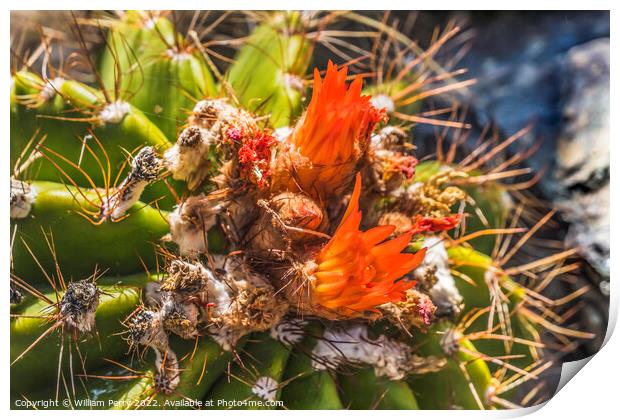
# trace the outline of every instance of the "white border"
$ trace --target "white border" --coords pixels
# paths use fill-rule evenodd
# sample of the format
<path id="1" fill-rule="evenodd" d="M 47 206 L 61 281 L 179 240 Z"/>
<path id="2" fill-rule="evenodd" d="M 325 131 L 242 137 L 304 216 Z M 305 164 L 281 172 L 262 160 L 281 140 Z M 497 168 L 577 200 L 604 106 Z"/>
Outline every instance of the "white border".
<path id="1" fill-rule="evenodd" d="M 22 0 L 11 4 L 14 9 L 32 10 L 61 9 L 165 9 L 173 6 L 178 9 L 217 9 L 224 5 L 234 10 L 253 9 L 375 9 L 410 10 L 439 9 L 450 10 L 511 9 L 534 10 L 608 10 L 613 9 L 613 2 L 596 0 L 583 1 L 565 0 L 561 2 L 525 0 L 515 2 L 444 0 L 440 2 L 421 2 L 385 0 L 373 3 L 347 0 L 314 0 L 310 2 L 275 0 L 266 1 L 228 0 L 224 2 L 203 2 L 183 0 L 167 1 L 156 0 L 144 1 L 45 1 Z M 391 412 L 388 416 L 399 418 L 465 419 L 502 418 L 519 416 L 534 411 L 528 418 L 541 419 L 549 417 L 563 419 L 606 419 L 617 415 L 617 402 L 620 398 L 617 383 L 620 376 L 620 340 L 617 335 L 609 337 L 617 321 L 619 288 L 612 279 L 611 292 L 610 328 L 607 335 L 605 347 L 588 363 L 588 367 L 574 378 L 541 410 L 481 412 Z M 9 405 L 8 349 L 9 345 L 8 322 L 4 322 L 0 347 L 2 379 L 0 383 L 1 406 L 5 411 Z M 166 418 L 171 414 L 167 412 L 148 412 L 108 414 L 99 410 L 90 413 L 48 412 L 44 414 L 47 418 L 85 416 L 100 418 L 106 416 Z M 4 169 L 9 167 L 8 102 L 5 98 L 0 104 L 2 135 L 0 142 L 3 148 L 0 157 Z M 4 276 L 8 282 L 9 240 L 9 210 L 6 204 L 0 209 L 0 218 L 4 238 L 1 245 Z M 617 71 L 619 67 L 620 53 L 616 46 L 616 41 L 612 39 L 611 115 L 618 115 Z M 374 418 L 383 414 L 379 412 L 296 412 L 292 415 L 296 418 L 337 417 Z M 9 10 L 4 8 L 0 18 L 0 26 L 3 30 L 1 68 L 9 69 Z M 209 413 L 186 411 L 183 416 L 209 416 L 217 418 L 236 419 L 249 416 L 244 412 L 234 411 Z M 617 143 L 620 139 L 617 120 L 611 119 L 611 155 L 613 161 L 620 157 Z M 253 412 L 251 416 L 258 419 L 287 417 L 291 414 L 283 411 Z M 613 251 L 619 234 L 618 225 L 612 221 L 611 225 L 612 259 L 612 274 L 616 265 Z M 620 214 L 618 203 L 618 191 L 613 190 L 615 183 L 611 169 L 612 182 L 611 205 L 612 214 Z M 36 412 L 10 412 L 11 418 L 31 418 L 41 414 Z M 612 34 L 616 34 L 619 26 L 618 11 L 612 10 Z M 0 305 L 6 321 L 9 311 L 7 299 L 0 299 Z M 8 198 L 9 182 L 0 182 L 1 194 Z M 5 87 L 9 85 L 9 74 L 4 72 Z M 6 283 L 0 290 L 6 291 Z"/>

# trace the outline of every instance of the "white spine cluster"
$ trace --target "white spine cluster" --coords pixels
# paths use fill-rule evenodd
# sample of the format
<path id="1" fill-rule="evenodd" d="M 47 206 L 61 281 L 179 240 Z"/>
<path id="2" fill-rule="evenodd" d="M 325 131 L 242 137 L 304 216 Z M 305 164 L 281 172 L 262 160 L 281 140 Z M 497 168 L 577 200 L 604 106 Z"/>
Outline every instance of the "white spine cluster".
<path id="1" fill-rule="evenodd" d="M 163 328 L 162 314 L 158 311 L 146 310 L 144 312 L 151 319 L 148 328 L 145 329 L 145 334 L 135 343 L 147 346 L 159 351 L 164 351 L 169 348 L 169 343 L 168 336 Z"/>
<path id="2" fill-rule="evenodd" d="M 94 327 L 95 327 L 96 315 L 95 311 L 89 311 L 80 316 L 73 318 L 69 318 L 65 320 L 66 325 L 71 328 L 75 329 L 82 333 L 86 333 L 91 332 Z"/>
<path id="3" fill-rule="evenodd" d="M 108 123 L 117 124 L 121 122 L 127 113 L 128 114 L 130 112 L 131 108 L 130 104 L 126 102 L 121 101 L 117 101 L 106 105 L 101 111 L 99 115 L 100 120 L 105 124 Z"/>
<path id="4" fill-rule="evenodd" d="M 44 101 L 48 101 L 52 99 L 61 88 L 65 81 L 63 78 L 58 77 L 48 81 L 42 89 L 39 95 Z"/>
<path id="5" fill-rule="evenodd" d="M 251 389 L 252 393 L 258 397 L 266 401 L 275 401 L 279 385 L 277 381 L 269 376 L 263 376 L 258 378 L 254 384 Z"/>
<path id="6" fill-rule="evenodd" d="M 210 147 L 216 140 L 207 129 L 190 126 L 185 129 L 181 134 L 176 144 L 165 152 L 164 157 L 164 163 L 166 167 L 171 173 L 174 179 L 187 181 L 191 190 L 195 188 L 204 178 L 208 174 L 209 168 L 209 159 Z"/>
<path id="7" fill-rule="evenodd" d="M 284 142 L 291 135 L 293 131 L 292 127 L 288 126 L 285 126 L 275 129 L 273 134 L 275 139 L 279 142 Z"/>
<path id="8" fill-rule="evenodd" d="M 308 322 L 301 319 L 285 319 L 284 321 L 272 327 L 269 335 L 274 339 L 286 345 L 291 345 L 296 344 L 302 341 L 305 333 L 304 329 Z"/>
<path id="9" fill-rule="evenodd" d="M 345 328 L 331 327 L 327 329 L 312 351 L 313 355 L 312 367 L 317 370 L 334 369 L 345 363 L 366 364 L 374 367 L 376 376 L 385 376 L 392 380 L 400 380 L 407 374 L 408 362 L 411 357 L 412 351 L 410 347 L 403 343 L 398 342 L 381 335 L 375 339 L 371 339 L 368 335 L 367 325 L 361 324 L 353 324 Z"/>
<path id="10" fill-rule="evenodd" d="M 232 301 L 231 295 L 233 290 L 231 288 L 232 285 L 227 284 L 227 282 L 215 276 L 211 270 L 208 270 L 201 266 L 201 268 L 208 279 L 207 288 L 205 296 L 208 302 L 214 304 L 212 311 L 214 316 L 220 316 L 226 312 L 230 308 Z"/>
<path id="11" fill-rule="evenodd" d="M 197 326 L 199 322 L 200 312 L 197 306 L 190 302 L 183 301 L 175 295 L 169 292 L 162 301 L 160 311 L 161 316 L 164 320 L 175 313 L 182 313 L 184 318 L 187 322 L 188 326 L 184 327 L 182 331 L 177 329 L 171 329 L 171 331 L 185 339 L 190 339 L 196 337 L 198 334 Z"/>
<path id="12" fill-rule="evenodd" d="M 371 97 L 371 102 L 374 107 L 378 109 L 385 109 L 389 113 L 395 112 L 395 105 L 392 99 L 388 95 L 384 94 L 379 94 Z"/>
<path id="13" fill-rule="evenodd" d="M 423 281 L 429 270 L 435 270 L 434 275 L 437 281 L 429 291 L 429 295 L 437 307 L 437 314 L 458 312 L 462 306 L 463 298 L 457 288 L 453 276 L 451 275 L 447 252 L 442 239 L 438 237 L 427 237 L 424 241 L 423 246 L 427 248 L 424 260 L 420 266 L 413 273 L 415 278 Z"/>
<path id="14" fill-rule="evenodd" d="M 180 52 L 173 48 L 171 48 L 166 51 L 166 55 L 172 60 L 178 62 L 182 61 L 187 60 L 191 58 L 191 54 L 187 53 L 188 52 L 182 51 Z"/>
<path id="15" fill-rule="evenodd" d="M 166 394 L 170 394 L 177 388 L 180 383 L 180 373 L 178 357 L 172 349 L 168 348 L 162 353 L 159 349 L 154 349 L 156 356 L 156 363 L 157 373 L 155 376 L 155 385 L 158 391 Z"/>
<path id="16" fill-rule="evenodd" d="M 10 219 L 22 219 L 28 216 L 35 201 L 36 200 L 37 192 L 36 188 L 24 182 L 11 179 L 10 204 Z"/>

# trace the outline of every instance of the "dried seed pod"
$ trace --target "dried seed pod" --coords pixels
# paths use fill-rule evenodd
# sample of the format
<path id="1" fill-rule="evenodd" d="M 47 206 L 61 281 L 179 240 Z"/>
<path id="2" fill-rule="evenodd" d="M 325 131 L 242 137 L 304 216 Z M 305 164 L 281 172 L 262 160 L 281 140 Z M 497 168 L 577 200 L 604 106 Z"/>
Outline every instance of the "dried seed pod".
<path id="1" fill-rule="evenodd" d="M 160 287 L 160 291 L 171 292 L 181 295 L 186 296 L 196 295 L 206 289 L 209 278 L 208 274 L 203 266 L 199 264 L 191 264 L 181 260 L 173 260 L 169 263 L 168 272 L 168 277 L 163 280 Z"/>
<path id="2" fill-rule="evenodd" d="M 99 304 L 100 291 L 92 281 L 88 280 L 80 280 L 82 281 L 72 282 L 67 285 L 67 289 L 59 304 L 59 311 L 61 318 L 66 326 L 81 333 L 88 333 L 95 327 L 95 313 Z"/>
<path id="3" fill-rule="evenodd" d="M 410 135 L 403 129 L 396 126 L 389 125 L 382 128 L 377 134 L 373 135 L 371 140 L 374 148 L 378 150 L 385 150 L 407 154 L 413 151 L 415 147 L 410 142 Z M 382 107 L 374 105 L 381 110 Z"/>
<path id="4" fill-rule="evenodd" d="M 403 183 L 413 178 L 418 161 L 413 154 L 414 147 L 408 142 L 409 136 L 402 128 L 387 125 L 371 138 L 370 152 L 365 155 L 365 159 L 363 175 L 366 187 L 364 193 L 365 209 L 369 210 L 378 205 L 377 201 L 401 187 Z"/>
<path id="5" fill-rule="evenodd" d="M 398 302 L 387 303 L 379 307 L 382 313 L 386 316 L 388 320 L 396 326 L 409 330 L 414 327 L 418 329 L 424 330 L 430 326 L 434 318 L 436 308 L 429 296 L 415 289 L 409 289 L 406 293 L 406 300 Z"/>
<path id="6" fill-rule="evenodd" d="M 171 172 L 174 179 L 186 181 L 190 189 L 195 189 L 207 178 L 215 171 L 214 164 L 216 143 L 218 139 L 212 137 L 210 132 L 196 126 L 189 126 L 183 130 L 179 136 L 176 144 L 164 153 L 164 163 L 167 169 Z"/>
<path id="7" fill-rule="evenodd" d="M 266 278 L 256 273 L 241 259 L 233 258 L 225 261 L 222 269 L 224 278 L 215 281 L 214 286 L 218 285 L 217 290 L 218 295 L 226 295 L 218 298 L 213 294 L 206 294 L 208 311 L 208 321 L 212 323 L 208 330 L 213 338 L 225 349 L 232 348 L 241 337 L 255 331 L 265 331 L 278 324 L 289 309 L 288 303 L 283 296 L 276 294 L 274 289 Z M 209 308 L 209 302 L 213 302 L 213 306 Z"/>
<path id="8" fill-rule="evenodd" d="M 279 323 L 282 318 L 288 311 L 288 305 L 284 298 L 274 295 L 274 291 L 272 287 L 249 287 L 244 289 L 239 290 L 232 300 L 230 309 L 219 317 L 219 322 L 229 328 L 243 330 L 247 332 L 256 331 L 264 331 Z"/>
<path id="9" fill-rule="evenodd" d="M 144 308 L 133 315 L 126 323 L 127 329 L 125 333 L 125 338 L 129 345 L 130 349 L 141 345 L 162 351 L 168 348 L 168 336 L 164 331 L 161 313 Z"/>
<path id="10" fill-rule="evenodd" d="M 414 224 L 411 217 L 401 212 L 391 211 L 393 212 L 388 212 L 382 213 L 378 221 L 378 225 L 390 225 L 395 226 L 394 234 L 398 235 L 403 234 L 409 232 L 414 228 Z"/>
<path id="11" fill-rule="evenodd" d="M 161 305 L 160 313 L 164 330 L 175 334 L 184 339 L 188 339 L 195 338 L 198 334 L 198 327 L 200 312 L 198 308 L 195 304 L 177 299 L 177 297 L 171 293 L 168 293 Z"/>
<path id="12" fill-rule="evenodd" d="M 236 141 L 240 141 L 243 136 L 258 131 L 258 127 L 255 120 L 250 113 L 240 108 L 235 107 L 231 105 L 224 99 L 208 99 L 200 101 L 196 104 L 188 120 L 189 126 L 197 126 L 203 129 L 209 130 L 212 135 L 223 143 L 233 143 Z"/>
<path id="13" fill-rule="evenodd" d="M 370 189 L 378 191 L 384 194 L 397 190 L 400 187 L 407 181 L 413 178 L 418 160 L 413 156 L 400 153 L 389 150 L 383 150 L 375 149 L 372 154 L 368 156 L 369 164 L 366 168 L 365 177 L 373 181 L 369 186 Z"/>
<path id="14" fill-rule="evenodd" d="M 236 156 L 239 149 L 244 144 L 246 139 L 252 138 L 260 131 L 253 117 L 245 111 L 232 106 L 222 99 L 211 99 L 198 102 L 188 120 L 189 125 L 180 135 L 176 144 L 165 153 L 164 158 L 165 166 L 171 172 L 174 179 L 186 181 L 191 190 L 198 188 L 206 179 L 215 176 L 220 170 L 221 163 L 227 161 Z"/>
<path id="15" fill-rule="evenodd" d="M 311 242 L 315 242 L 323 236 L 317 233 L 324 229 L 326 218 L 322 209 L 314 200 L 305 194 L 288 192 L 284 192 L 277 195 L 268 200 L 262 200 L 258 202 L 262 211 L 257 219 L 250 228 L 247 235 L 253 255 L 265 257 L 281 255 L 292 250 L 294 243 L 298 246 Z"/>
<path id="16" fill-rule="evenodd" d="M 201 194 L 194 196 L 190 196 L 183 202 L 179 204 L 169 216 L 170 234 L 169 239 L 178 245 L 181 256 L 190 256 L 194 257 L 205 253 L 208 249 L 208 232 L 216 223 L 216 217 L 221 206 L 208 196 Z"/>
<path id="17" fill-rule="evenodd" d="M 415 183 L 410 185 L 403 190 L 396 193 L 398 197 L 399 201 L 398 209 L 409 214 L 417 214 L 422 216 L 443 217 L 450 215 L 452 212 L 452 207 L 458 202 L 466 200 L 468 196 L 466 192 L 456 186 L 446 184 L 455 179 L 465 178 L 469 175 L 463 172 L 448 170 L 431 176 L 428 180 L 422 183 Z"/>

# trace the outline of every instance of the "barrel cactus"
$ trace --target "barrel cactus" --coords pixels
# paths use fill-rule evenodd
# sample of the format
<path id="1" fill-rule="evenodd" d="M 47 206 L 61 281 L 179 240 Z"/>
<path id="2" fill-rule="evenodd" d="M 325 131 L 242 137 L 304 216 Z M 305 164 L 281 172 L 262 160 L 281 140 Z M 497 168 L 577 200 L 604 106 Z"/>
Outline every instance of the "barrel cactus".
<path id="1" fill-rule="evenodd" d="M 64 42 L 45 36 L 36 57 L 18 56 L 11 78 L 11 390 L 13 407 L 37 407 L 36 401 L 62 401 L 61 408 L 87 408 L 492 409 L 534 404 L 546 398 L 537 381 L 567 347 L 592 335 L 569 327 L 554 310 L 578 299 L 582 291 L 559 297 L 546 295 L 547 286 L 574 269 L 574 250 L 562 250 L 539 257 L 526 248 L 552 217 L 523 191 L 531 183 L 511 181 L 528 171 L 518 167 L 521 156 L 504 154 L 520 133 L 502 142 L 492 138 L 471 151 L 439 141 L 434 156 L 416 156 L 412 124 L 435 124 L 443 130 L 467 128 L 444 111 L 424 112 L 421 105 L 427 98 L 467 86 L 472 80 L 450 81 L 463 72 L 445 71 L 432 60 L 435 52 L 456 32 L 449 30 L 424 52 L 384 21 L 353 13 L 254 12 L 236 18 L 253 20 L 252 30 L 241 41 L 223 40 L 237 49 L 231 60 L 213 60 L 216 26 L 228 18 L 226 13 L 209 25 L 196 14 L 186 30 L 181 30 L 175 13 L 133 11 L 73 21 L 75 51 L 61 69 L 49 57 Z M 98 46 L 88 41 L 82 31 L 94 30 L 105 38 Z M 348 40 L 369 37 L 368 55 Z M 344 20 L 368 27 L 354 32 L 337 26 Z M 369 59 L 372 78 L 361 75 L 364 61 Z"/>

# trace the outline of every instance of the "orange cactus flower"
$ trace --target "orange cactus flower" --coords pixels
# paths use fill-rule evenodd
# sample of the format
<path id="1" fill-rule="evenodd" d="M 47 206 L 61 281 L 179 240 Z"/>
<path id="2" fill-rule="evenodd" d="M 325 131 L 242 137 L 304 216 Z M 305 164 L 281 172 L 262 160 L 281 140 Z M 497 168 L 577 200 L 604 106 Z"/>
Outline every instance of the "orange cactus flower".
<path id="1" fill-rule="evenodd" d="M 293 164 L 296 181 L 301 189 L 312 194 L 316 192 L 335 194 L 340 190 L 347 187 L 355 172 L 357 163 L 367 150 L 371 134 L 378 122 L 386 118 L 385 111 L 376 109 L 370 101 L 371 97 L 361 95 L 362 85 L 362 78 L 358 75 L 349 86 L 346 82 L 348 68 L 344 66 L 340 71 L 330 60 L 324 80 L 318 70 L 314 70 L 314 82 L 312 98 L 305 114 L 298 123 L 288 141 L 294 153 L 300 156 Z"/>
<path id="2" fill-rule="evenodd" d="M 312 303 L 334 311 L 342 315 L 353 317 L 358 316 L 365 311 L 374 311 L 377 306 L 385 303 L 404 301 L 406 297 L 405 292 L 415 285 L 414 281 L 398 280 L 421 264 L 427 250 L 423 249 L 414 254 L 401 252 L 409 243 L 412 235 L 407 233 L 390 240 L 386 240 L 394 231 L 396 227 L 389 225 L 376 227 L 364 232 L 359 229 L 362 217 L 359 207 L 359 200 L 361 189 L 361 178 L 358 173 L 352 197 L 343 218 L 333 237 L 322 249 L 314 260 L 316 265 L 311 273 L 311 289 Z"/>

